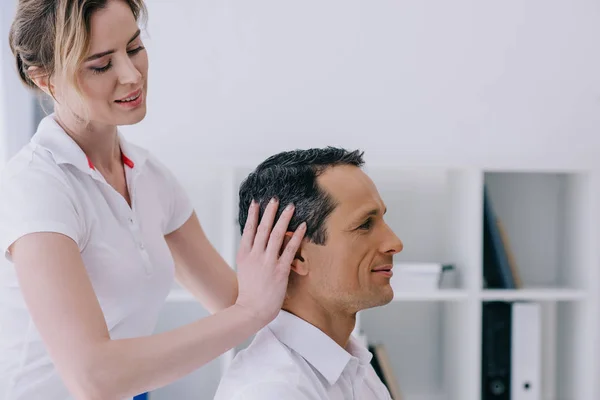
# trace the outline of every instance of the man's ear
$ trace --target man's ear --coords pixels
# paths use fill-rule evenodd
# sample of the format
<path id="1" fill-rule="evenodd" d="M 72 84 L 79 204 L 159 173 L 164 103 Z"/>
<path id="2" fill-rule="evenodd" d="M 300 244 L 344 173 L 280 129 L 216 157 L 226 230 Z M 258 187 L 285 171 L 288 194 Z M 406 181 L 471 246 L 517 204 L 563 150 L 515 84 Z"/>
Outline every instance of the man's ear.
<path id="1" fill-rule="evenodd" d="M 307 265 L 304 257 L 303 256 L 303 243 L 301 243 L 291 264 L 291 270 L 297 274 L 302 276 L 308 273 Z M 293 232 L 286 232 L 281 249 L 280 250 L 280 256 L 284 250 L 291 239 L 293 235 Z"/>
<path id="2" fill-rule="evenodd" d="M 32 66 L 28 68 L 27 72 L 30 78 L 36 85 L 41 90 L 50 96 L 51 96 L 54 91 L 54 88 L 49 77 L 41 68 Z"/>

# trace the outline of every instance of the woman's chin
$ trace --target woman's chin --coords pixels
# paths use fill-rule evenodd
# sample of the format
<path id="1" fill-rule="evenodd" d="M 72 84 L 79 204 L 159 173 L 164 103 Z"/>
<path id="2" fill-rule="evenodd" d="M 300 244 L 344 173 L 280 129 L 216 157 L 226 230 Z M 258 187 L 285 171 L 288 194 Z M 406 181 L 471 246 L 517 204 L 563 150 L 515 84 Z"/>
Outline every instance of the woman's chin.
<path id="1" fill-rule="evenodd" d="M 114 125 L 132 125 L 141 122 L 145 118 L 146 114 L 146 107 L 145 103 L 140 105 L 140 106 L 133 110 L 129 110 L 125 112 L 118 112 L 116 116 L 117 123 Z"/>

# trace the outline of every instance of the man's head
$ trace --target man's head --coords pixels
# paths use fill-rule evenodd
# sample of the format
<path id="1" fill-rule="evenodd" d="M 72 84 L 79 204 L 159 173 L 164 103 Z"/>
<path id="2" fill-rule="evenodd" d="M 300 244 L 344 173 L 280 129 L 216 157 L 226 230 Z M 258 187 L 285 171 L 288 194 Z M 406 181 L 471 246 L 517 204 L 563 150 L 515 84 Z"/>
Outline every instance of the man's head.
<path id="1" fill-rule="evenodd" d="M 271 197 L 279 198 L 278 218 L 286 205 L 292 202 L 295 206 L 295 213 L 287 229 L 292 233 L 304 220 L 308 224 L 305 238 L 292 265 L 288 294 L 289 298 L 308 295 L 324 306 L 352 312 L 389 303 L 393 297 L 389 272 L 374 271 L 391 268 L 393 255 L 402 250 L 402 243 L 385 222 L 383 218 L 386 208 L 373 182 L 361 169 L 364 162 L 361 152 L 329 147 L 322 149 L 298 150 L 280 153 L 269 158 L 259 165 L 242 183 L 239 194 L 239 224 L 242 232 L 248 213 L 248 207 L 254 198 L 260 205 L 260 219 Z"/>

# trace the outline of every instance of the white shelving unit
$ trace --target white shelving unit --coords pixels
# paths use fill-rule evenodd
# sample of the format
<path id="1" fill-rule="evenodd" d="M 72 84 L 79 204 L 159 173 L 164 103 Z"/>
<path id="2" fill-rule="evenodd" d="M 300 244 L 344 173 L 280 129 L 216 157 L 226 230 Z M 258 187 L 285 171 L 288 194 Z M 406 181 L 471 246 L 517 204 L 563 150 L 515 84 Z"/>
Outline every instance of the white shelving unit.
<path id="1" fill-rule="evenodd" d="M 401 389 L 407 400 L 477 400 L 481 398 L 482 303 L 489 301 L 532 301 L 541 303 L 543 311 L 542 345 L 543 351 L 542 400 L 584 400 L 597 398 L 599 369 L 600 296 L 598 209 L 600 203 L 598 174 L 592 170 L 554 170 L 547 168 L 507 168 L 503 169 L 426 167 L 378 167 L 364 168 L 376 184 L 388 208 L 386 220 L 404 243 L 404 250 L 394 260 L 401 262 L 441 262 L 454 264 L 458 272 L 457 287 L 431 292 L 396 292 L 394 301 L 385 306 L 361 312 L 355 333 L 361 333 L 370 342 L 381 342 L 386 346 Z M 507 232 L 523 284 L 523 288 L 512 290 L 491 290 L 484 287 L 482 258 L 483 222 L 483 185 L 488 187 L 494 207 Z M 251 168 L 232 168 L 224 179 L 224 221 L 223 255 L 234 268 L 235 254 L 239 241 L 239 230 L 235 222 L 237 215 L 237 189 Z M 189 294 L 174 290 L 168 300 L 175 303 L 195 301 Z M 221 358 L 225 368 L 237 350 L 244 347 L 247 343 Z"/>

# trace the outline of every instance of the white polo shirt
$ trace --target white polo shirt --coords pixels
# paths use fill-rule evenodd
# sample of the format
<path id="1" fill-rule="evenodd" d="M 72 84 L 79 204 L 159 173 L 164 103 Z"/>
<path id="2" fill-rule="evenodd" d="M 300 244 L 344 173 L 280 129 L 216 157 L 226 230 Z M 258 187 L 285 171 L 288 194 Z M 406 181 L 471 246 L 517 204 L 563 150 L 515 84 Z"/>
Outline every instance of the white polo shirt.
<path id="1" fill-rule="evenodd" d="M 288 312 L 282 310 L 279 314 L 269 325 L 258 332 L 250 345 L 236 355 L 229 368 L 222 378 L 214 400 L 391 400 L 390 394 L 375 372 L 370 363 L 372 355 L 357 339 L 352 336 L 346 349 L 339 346 L 336 342 L 315 326 Z"/>
<path id="2" fill-rule="evenodd" d="M 50 114 L 41 122 L 33 138 L 6 166 L 0 179 L 0 246 L 6 257 L 5 265 L 0 265 L 0 398 L 8 400 L 66 400 L 72 398 L 57 373 L 25 305 L 7 248 L 18 238 L 31 232 L 57 232 L 69 236 L 77 243 L 87 271 L 103 312 L 112 339 L 130 338 L 152 334 L 161 308 L 172 286 L 174 278 L 174 262 L 163 236 L 179 228 L 190 216 L 193 210 L 189 199 L 170 171 L 145 150 L 126 141 L 119 135 L 132 206 L 104 180 L 77 144 L 63 130 Z"/>

